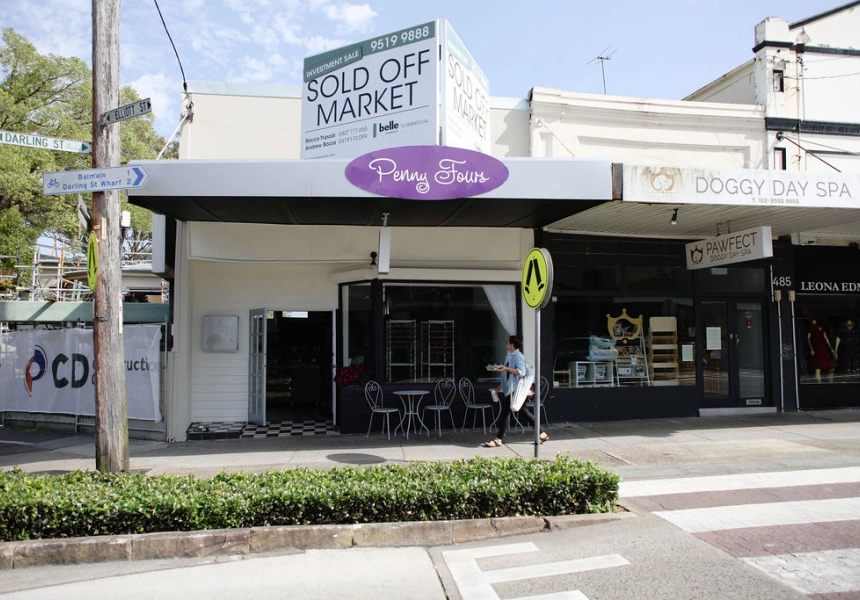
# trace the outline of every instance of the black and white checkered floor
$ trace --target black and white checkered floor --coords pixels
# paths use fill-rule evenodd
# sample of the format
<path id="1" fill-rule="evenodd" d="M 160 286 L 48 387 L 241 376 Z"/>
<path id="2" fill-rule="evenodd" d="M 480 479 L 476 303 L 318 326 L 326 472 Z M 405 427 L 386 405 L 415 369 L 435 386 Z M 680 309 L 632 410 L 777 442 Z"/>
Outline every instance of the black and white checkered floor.
<path id="1" fill-rule="evenodd" d="M 197 422 L 191 423 L 187 431 L 187 440 L 236 439 L 252 439 L 315 435 L 339 435 L 337 428 L 331 421 L 298 421 L 287 420 L 276 422 L 271 422 L 264 425 L 259 425 L 242 422 L 215 422 L 209 423 Z"/>

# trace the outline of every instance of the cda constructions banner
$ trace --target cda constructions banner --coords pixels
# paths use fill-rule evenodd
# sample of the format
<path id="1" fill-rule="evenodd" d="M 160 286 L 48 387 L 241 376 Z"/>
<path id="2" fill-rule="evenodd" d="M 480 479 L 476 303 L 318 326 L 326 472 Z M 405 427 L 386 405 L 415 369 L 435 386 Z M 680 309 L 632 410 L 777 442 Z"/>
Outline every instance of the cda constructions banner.
<path id="1" fill-rule="evenodd" d="M 95 416 L 95 406 L 93 334 L 91 329 L 64 329 L 60 330 L 31 330 L 7 333 L 0 336 L 0 411 L 16 411 Z M 127 417 L 134 419 L 160 421 L 159 399 L 160 385 L 160 327 L 151 325 L 125 326 L 123 334 L 126 377 Z"/>

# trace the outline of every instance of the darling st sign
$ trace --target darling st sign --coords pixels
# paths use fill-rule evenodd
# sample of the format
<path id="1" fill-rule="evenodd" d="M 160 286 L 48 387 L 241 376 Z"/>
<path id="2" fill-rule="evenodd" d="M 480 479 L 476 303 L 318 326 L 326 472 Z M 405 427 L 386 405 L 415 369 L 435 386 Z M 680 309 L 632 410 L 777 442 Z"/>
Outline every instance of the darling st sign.
<path id="1" fill-rule="evenodd" d="M 388 197 L 416 200 L 444 200 L 475 196 L 497 189 L 507 180 L 509 173 L 507 167 L 500 161 L 488 155 L 466 149 L 440 146 L 406 146 L 375 151 L 361 156 L 351 161 L 346 168 L 345 175 L 352 184 L 366 191 Z"/>

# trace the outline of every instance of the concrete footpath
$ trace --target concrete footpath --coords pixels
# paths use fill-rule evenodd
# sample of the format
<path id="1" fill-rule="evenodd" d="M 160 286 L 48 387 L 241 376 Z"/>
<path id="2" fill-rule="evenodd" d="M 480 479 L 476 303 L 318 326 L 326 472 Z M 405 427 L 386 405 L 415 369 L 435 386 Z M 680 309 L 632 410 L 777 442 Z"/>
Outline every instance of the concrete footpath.
<path id="1" fill-rule="evenodd" d="M 783 470 L 860 464 L 860 409 L 798 413 L 746 415 L 700 418 L 554 424 L 547 429 L 551 440 L 537 448 L 541 459 L 551 459 L 560 454 L 594 462 L 628 480 L 718 474 L 725 472 Z M 170 558 L 236 556 L 298 550 L 361 547 L 426 547 L 561 529 L 635 517 L 635 511 L 604 515 L 525 517 L 462 521 L 254 528 L 196 532 L 178 532 L 0 543 L 0 570 L 49 565 Z M 130 441 L 131 468 L 134 472 L 209 477 L 222 471 L 260 472 L 298 467 L 327 468 L 351 465 L 396 464 L 417 461 L 470 459 L 476 457 L 534 457 L 533 431 L 513 431 L 502 448 L 484 449 L 479 444 L 493 436 L 478 429 L 464 432 L 444 431 L 442 437 L 422 435 L 400 436 L 390 439 L 379 434 L 300 436 L 285 438 L 175 442 Z M 93 435 L 73 435 L 47 430 L 0 429 L 0 469 L 17 467 L 29 473 L 61 473 L 79 469 L 94 469 L 95 445 Z"/>

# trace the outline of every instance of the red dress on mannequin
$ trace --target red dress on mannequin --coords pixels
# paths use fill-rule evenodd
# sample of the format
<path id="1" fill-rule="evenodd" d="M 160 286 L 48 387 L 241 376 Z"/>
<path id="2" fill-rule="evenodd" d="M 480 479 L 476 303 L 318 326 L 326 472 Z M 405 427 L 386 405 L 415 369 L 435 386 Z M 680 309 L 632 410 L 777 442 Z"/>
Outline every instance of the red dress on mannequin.
<path id="1" fill-rule="evenodd" d="M 808 327 L 808 337 L 811 348 L 814 353 L 810 358 L 812 368 L 827 371 L 834 368 L 830 346 L 827 339 L 824 328 L 813 320 Z"/>

